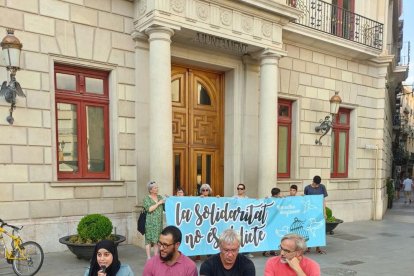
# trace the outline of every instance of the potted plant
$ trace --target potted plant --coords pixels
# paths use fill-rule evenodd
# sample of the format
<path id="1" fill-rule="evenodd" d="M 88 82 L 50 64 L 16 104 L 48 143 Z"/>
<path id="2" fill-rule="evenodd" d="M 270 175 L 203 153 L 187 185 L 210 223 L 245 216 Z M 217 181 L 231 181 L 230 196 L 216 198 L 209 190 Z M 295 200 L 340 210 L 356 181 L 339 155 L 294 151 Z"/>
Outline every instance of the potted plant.
<path id="1" fill-rule="evenodd" d="M 394 194 L 395 190 L 393 182 L 393 180 L 389 178 L 387 178 L 386 182 L 386 186 L 388 198 L 387 207 L 389 209 L 391 209 L 393 205 Z"/>
<path id="2" fill-rule="evenodd" d="M 330 208 L 326 207 L 326 217 L 327 215 L 326 222 L 326 233 L 333 234 L 334 234 L 333 230 L 337 227 L 338 224 L 343 223 L 343 220 L 335 218 L 332 214 L 332 210 Z"/>
<path id="3" fill-rule="evenodd" d="M 113 228 L 112 223 L 108 217 L 98 214 L 90 214 L 82 218 L 78 224 L 77 229 L 77 235 L 71 235 L 60 238 L 59 242 L 66 245 L 72 253 L 74 253 L 78 259 L 83 259 L 90 260 L 93 254 L 95 245 L 98 241 L 105 239 L 113 240 L 115 243 L 117 245 L 122 242 L 127 238 L 121 235 L 111 234 Z"/>

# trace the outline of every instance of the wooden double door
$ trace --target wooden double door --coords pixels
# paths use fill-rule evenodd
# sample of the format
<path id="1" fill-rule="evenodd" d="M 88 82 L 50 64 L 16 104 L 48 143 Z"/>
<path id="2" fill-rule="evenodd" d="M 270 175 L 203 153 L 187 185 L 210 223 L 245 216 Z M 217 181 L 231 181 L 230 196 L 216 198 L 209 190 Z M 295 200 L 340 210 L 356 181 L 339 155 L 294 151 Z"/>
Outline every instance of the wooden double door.
<path id="1" fill-rule="evenodd" d="M 185 191 L 187 195 L 198 195 L 198 192 L 200 184 L 207 183 L 211 185 L 214 195 L 223 195 L 223 77 L 222 73 L 204 71 L 190 68 L 173 65 L 171 86 L 172 94 L 172 107 L 173 151 L 174 189 L 181 186 Z"/>

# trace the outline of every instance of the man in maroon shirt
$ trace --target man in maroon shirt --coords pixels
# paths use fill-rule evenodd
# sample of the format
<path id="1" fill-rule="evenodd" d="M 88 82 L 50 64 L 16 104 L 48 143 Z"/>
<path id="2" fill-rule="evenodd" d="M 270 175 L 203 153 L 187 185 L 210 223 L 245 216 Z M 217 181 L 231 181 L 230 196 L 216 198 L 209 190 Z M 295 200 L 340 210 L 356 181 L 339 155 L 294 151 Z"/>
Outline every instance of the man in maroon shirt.
<path id="1" fill-rule="evenodd" d="M 145 265 L 142 276 L 160 276 L 164 275 L 183 276 L 197 276 L 198 274 L 196 265 L 191 259 L 181 253 L 178 249 L 182 240 L 182 233 L 176 226 L 166 226 L 161 233 L 158 243 L 159 250 L 159 254 L 152 257 Z"/>

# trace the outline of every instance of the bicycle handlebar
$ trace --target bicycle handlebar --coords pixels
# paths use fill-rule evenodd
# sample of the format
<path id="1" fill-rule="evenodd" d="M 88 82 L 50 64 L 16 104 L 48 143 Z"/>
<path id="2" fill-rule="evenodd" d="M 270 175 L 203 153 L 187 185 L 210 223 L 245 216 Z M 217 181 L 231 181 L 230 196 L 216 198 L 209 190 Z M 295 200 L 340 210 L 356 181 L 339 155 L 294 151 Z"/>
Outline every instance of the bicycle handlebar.
<path id="1" fill-rule="evenodd" d="M 19 227 L 12 225 L 8 224 L 1 219 L 0 220 L 1 225 L 0 227 L 2 227 L 6 226 L 18 231 L 22 229 L 23 227 L 24 226 Z"/>

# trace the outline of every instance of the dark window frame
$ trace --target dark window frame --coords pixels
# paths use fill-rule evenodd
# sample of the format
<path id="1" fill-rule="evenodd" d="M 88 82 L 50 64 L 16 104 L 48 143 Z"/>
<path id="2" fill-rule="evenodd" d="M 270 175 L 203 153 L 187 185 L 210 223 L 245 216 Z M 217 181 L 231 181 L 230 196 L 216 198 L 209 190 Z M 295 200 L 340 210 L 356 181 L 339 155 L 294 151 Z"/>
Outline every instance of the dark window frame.
<path id="1" fill-rule="evenodd" d="M 277 127 L 281 126 L 285 126 L 288 128 L 287 151 L 287 158 L 286 162 L 287 168 L 287 172 L 285 173 L 279 173 L 279 169 L 277 167 L 277 178 L 290 178 L 291 176 L 291 154 L 292 122 L 292 101 L 284 99 L 278 99 L 278 125 Z M 279 116 L 279 111 L 281 106 L 287 107 L 288 109 L 288 115 L 286 116 Z M 277 145 L 279 148 L 279 130 L 278 133 L 278 138 Z M 279 156 L 279 152 L 278 150 L 278 154 Z"/>
<path id="2" fill-rule="evenodd" d="M 349 159 L 349 147 L 350 117 L 351 109 L 340 108 L 337 115 L 335 117 L 332 128 L 332 135 L 334 139 L 333 152 L 333 156 L 330 157 L 333 158 L 333 168 L 331 168 L 331 178 L 348 178 L 348 173 L 349 165 L 348 167 Z M 345 154 L 345 172 L 338 172 L 339 154 L 339 137 L 340 133 L 346 133 Z M 340 123 L 340 115 L 345 113 L 346 119 L 346 123 Z"/>
<path id="3" fill-rule="evenodd" d="M 58 103 L 76 104 L 77 108 L 77 140 L 78 168 L 78 172 L 65 172 L 59 171 L 59 160 L 56 167 L 58 180 L 106 179 L 110 179 L 110 164 L 109 113 L 109 72 L 92 69 L 60 64 L 55 64 L 54 68 L 54 72 L 56 123 L 56 145 L 59 145 L 58 120 Z M 104 143 L 104 170 L 101 172 L 88 172 L 88 159 L 86 135 L 87 133 L 87 123 L 86 108 L 89 107 L 103 107 Z M 57 89 L 56 78 L 56 73 L 75 75 L 76 83 L 76 91 Z M 103 79 L 103 94 L 89 93 L 85 91 L 85 77 Z M 56 156 L 59 157 L 59 147 L 56 148 Z"/>

